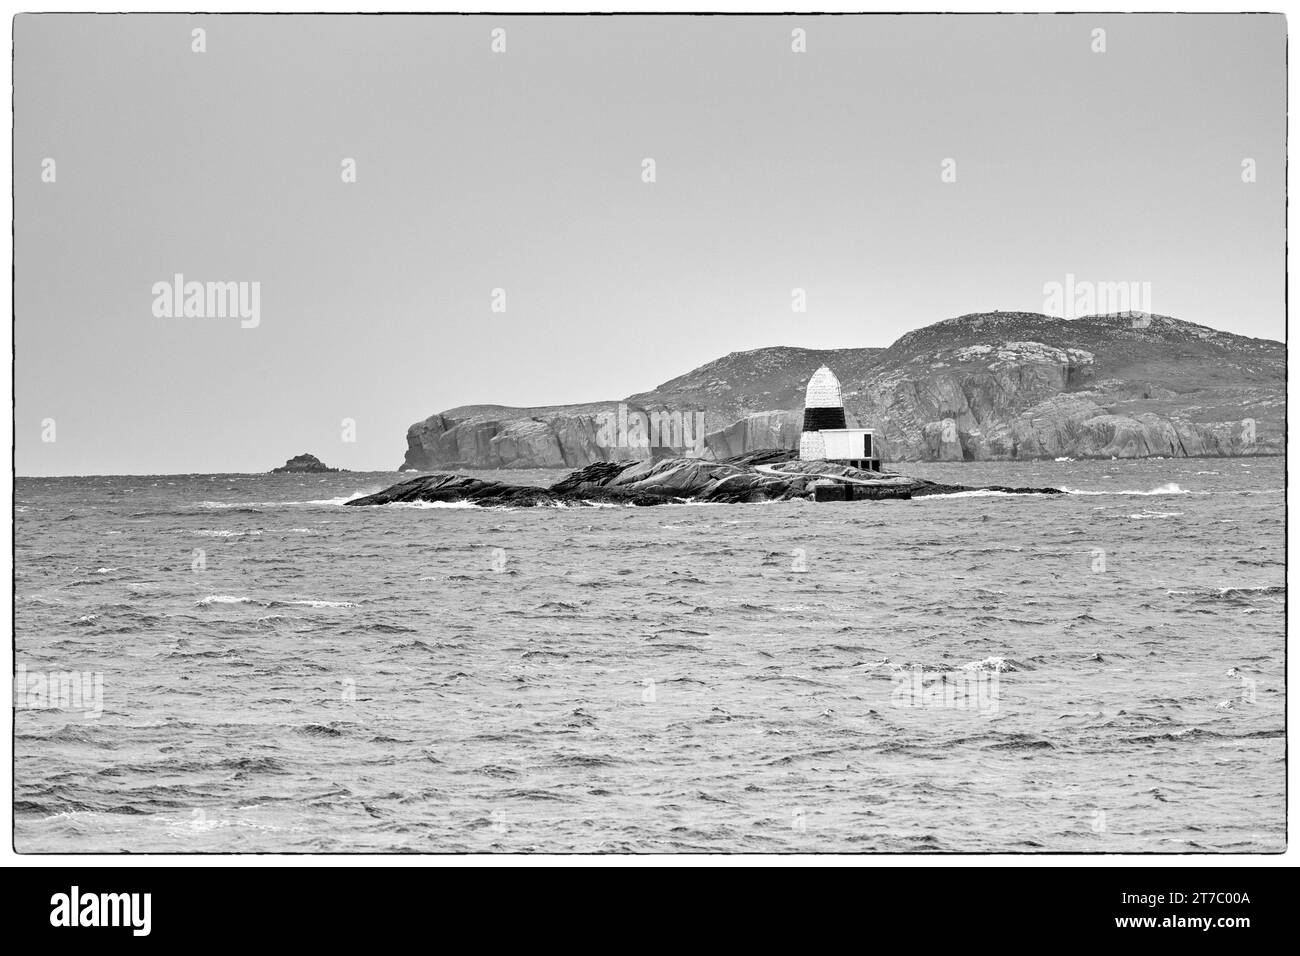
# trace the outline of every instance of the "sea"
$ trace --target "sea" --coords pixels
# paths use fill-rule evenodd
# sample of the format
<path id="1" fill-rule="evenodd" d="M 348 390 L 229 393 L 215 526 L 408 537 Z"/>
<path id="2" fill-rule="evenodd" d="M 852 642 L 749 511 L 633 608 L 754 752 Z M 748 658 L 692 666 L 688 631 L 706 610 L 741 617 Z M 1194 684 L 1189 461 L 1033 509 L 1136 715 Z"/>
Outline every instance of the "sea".
<path id="1" fill-rule="evenodd" d="M 489 509 L 461 506 L 344 507 L 346 501 L 401 480 L 397 473 L 18 478 L 15 490 L 15 847 L 22 853 L 277 852 L 376 853 L 1276 853 L 1285 850 L 1285 478 L 1282 458 L 900 464 L 898 471 L 962 485 L 1057 486 L 1063 496 L 967 493 L 904 501 Z M 508 471 L 479 476 L 542 485 L 563 473 Z"/>

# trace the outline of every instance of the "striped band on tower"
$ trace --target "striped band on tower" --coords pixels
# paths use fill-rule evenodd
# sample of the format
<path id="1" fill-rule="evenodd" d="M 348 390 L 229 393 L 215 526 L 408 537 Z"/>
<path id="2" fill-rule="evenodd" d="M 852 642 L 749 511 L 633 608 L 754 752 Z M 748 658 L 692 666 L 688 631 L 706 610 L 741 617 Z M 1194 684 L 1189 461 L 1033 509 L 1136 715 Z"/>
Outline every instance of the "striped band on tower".
<path id="1" fill-rule="evenodd" d="M 806 407 L 804 412 L 802 430 L 806 432 L 832 428 L 842 429 L 847 427 L 846 415 L 843 408 L 816 408 Z"/>

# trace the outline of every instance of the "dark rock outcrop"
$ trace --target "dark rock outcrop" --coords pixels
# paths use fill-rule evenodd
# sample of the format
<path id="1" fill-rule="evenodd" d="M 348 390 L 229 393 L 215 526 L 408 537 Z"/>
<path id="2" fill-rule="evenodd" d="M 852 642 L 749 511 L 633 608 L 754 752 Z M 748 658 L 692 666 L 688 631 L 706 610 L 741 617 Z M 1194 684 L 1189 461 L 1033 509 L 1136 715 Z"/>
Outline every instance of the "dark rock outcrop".
<path id="1" fill-rule="evenodd" d="M 805 382 L 820 364 L 831 366 L 842 383 L 849 426 L 875 428 L 885 461 L 1177 457 L 1282 454 L 1284 441 L 1286 347 L 1281 343 L 1238 336 L 1164 316 L 1107 315 L 1065 320 L 1032 313 L 983 313 L 954 318 L 908 333 L 887 349 L 816 350 L 781 347 L 734 353 L 622 402 L 521 409 L 498 406 L 469 406 L 448 410 L 409 427 L 403 469 L 486 468 L 577 468 L 595 462 L 654 458 L 652 441 L 611 445 L 600 424 L 619 413 L 702 415 L 703 428 L 688 435 L 703 457 L 720 461 L 766 447 L 797 448 Z M 663 441 L 683 454 L 682 442 Z"/>
<path id="2" fill-rule="evenodd" d="M 796 499 L 823 500 L 833 496 L 818 493 L 818 487 L 843 488 L 836 500 L 905 499 L 918 496 L 978 490 L 824 462 L 789 460 L 789 450 L 779 449 L 750 453 L 725 461 L 710 461 L 698 458 L 666 458 L 652 461 L 594 462 L 545 488 L 509 484 L 453 474 L 435 474 L 408 479 L 378 493 L 347 502 L 351 506 L 403 503 L 467 503 L 487 507 L 521 507 L 573 505 L 652 505 L 683 502 L 750 503 Z M 991 490 L 1021 493 L 1060 494 L 1059 488 L 995 488 Z"/>
<path id="3" fill-rule="evenodd" d="M 271 474 L 288 473 L 332 473 L 341 470 L 336 468 L 330 468 L 313 455 L 304 453 L 288 460 L 285 465 L 272 470 Z"/>

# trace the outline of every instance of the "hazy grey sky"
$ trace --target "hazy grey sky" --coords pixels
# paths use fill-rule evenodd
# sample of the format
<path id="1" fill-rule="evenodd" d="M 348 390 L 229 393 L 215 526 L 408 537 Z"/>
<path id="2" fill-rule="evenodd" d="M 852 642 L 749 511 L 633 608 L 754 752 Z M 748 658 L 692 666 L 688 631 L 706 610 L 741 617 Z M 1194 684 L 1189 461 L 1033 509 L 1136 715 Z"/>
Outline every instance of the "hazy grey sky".
<path id="1" fill-rule="evenodd" d="M 975 310 L 1043 310 L 1045 282 L 1151 282 L 1152 310 L 1254 337 L 1284 337 L 1284 20 L 1280 16 L 1069 16 L 667 17 L 447 17 L 19 16 L 15 24 L 16 466 L 19 474 L 263 471 L 304 450 L 342 468 L 395 468 L 409 423 L 454 405 L 482 402 L 527 405 L 614 399 L 649 388 L 727 352 L 771 345 L 885 346 L 908 329 Z M 156 317 L 153 286 L 178 272 L 189 281 L 260 281 L 260 325 L 243 329 L 238 318 Z M 806 289 L 807 313 L 791 311 L 791 289 Z M 807 30 L 807 53 L 791 52 L 793 28 Z M 206 53 L 191 52 L 193 28 L 206 29 Z M 492 52 L 492 28 L 506 29 L 506 52 Z M 343 159 L 357 160 L 357 182 L 342 182 Z M 957 182 L 940 181 L 946 158 L 956 159 Z M 1257 182 L 1242 183 L 1244 158 L 1255 159 Z M 655 159 L 656 182 L 642 182 L 642 159 Z M 342 419 L 356 420 L 356 442 L 343 441 Z M 490 310 L 496 288 L 506 291 L 506 312 Z M 45 158 L 55 159 L 56 182 L 42 182 Z M 42 442 L 43 420 L 54 419 L 56 442 Z M 1095 28 L 1105 29 L 1106 52 L 1093 52 Z"/>

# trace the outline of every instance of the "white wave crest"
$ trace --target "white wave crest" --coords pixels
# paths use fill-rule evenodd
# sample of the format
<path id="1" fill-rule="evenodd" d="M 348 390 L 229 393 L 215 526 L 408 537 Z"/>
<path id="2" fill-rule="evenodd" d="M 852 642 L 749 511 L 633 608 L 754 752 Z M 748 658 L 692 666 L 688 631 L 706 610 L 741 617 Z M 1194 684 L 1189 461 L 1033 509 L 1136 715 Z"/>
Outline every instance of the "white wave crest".
<path id="1" fill-rule="evenodd" d="M 468 501 L 446 502 L 434 502 L 416 501 L 414 502 L 388 502 L 385 507 L 396 508 L 423 509 L 476 509 L 482 506 Z"/>
<path id="2" fill-rule="evenodd" d="M 377 488 L 370 490 L 359 491 L 347 496 L 339 497 L 328 499 L 318 499 L 314 500 L 285 502 L 285 504 L 296 505 L 342 505 L 354 500 L 376 493 L 382 489 Z"/>
<path id="3" fill-rule="evenodd" d="M 1023 495 L 1011 492 L 983 489 L 919 496 L 913 500 L 965 498 L 990 497 L 1010 497 Z"/>
<path id="4" fill-rule="evenodd" d="M 1096 490 L 1061 488 L 1066 494 L 1085 496 L 1098 496 L 1103 495 L 1114 496 L 1118 495 L 1137 496 L 1149 496 L 1191 494 L 1206 494 L 1210 492 L 1194 492 L 1183 488 L 1175 482 L 1169 482 L 1147 491 L 1130 489 L 1120 490 Z"/>

